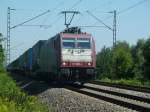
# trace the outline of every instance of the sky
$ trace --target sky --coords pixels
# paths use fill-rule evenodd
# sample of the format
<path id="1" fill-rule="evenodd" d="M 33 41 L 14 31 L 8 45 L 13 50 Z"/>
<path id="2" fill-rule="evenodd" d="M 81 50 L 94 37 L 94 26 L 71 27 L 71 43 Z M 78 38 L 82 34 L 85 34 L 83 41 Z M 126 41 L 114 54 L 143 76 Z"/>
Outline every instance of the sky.
<path id="1" fill-rule="evenodd" d="M 10 15 L 11 27 L 21 23 L 30 19 L 50 9 L 50 12 L 31 21 L 10 30 L 12 31 L 10 36 L 11 40 L 11 62 L 18 57 L 24 52 L 35 44 L 39 40 L 46 40 L 55 35 L 64 29 L 65 29 L 64 20 L 65 22 L 64 15 L 60 12 L 68 10 L 78 11 L 81 13 L 74 16 L 71 26 L 103 26 L 101 27 L 81 27 L 83 32 L 87 32 L 92 34 L 96 42 L 96 51 L 99 52 L 103 46 L 110 47 L 112 46 L 112 31 L 105 27 L 98 21 L 88 14 L 87 11 L 91 12 L 94 15 L 101 20 L 111 28 L 113 24 L 113 14 L 108 12 L 116 10 L 117 12 L 117 41 L 127 41 L 131 45 L 135 45 L 138 39 L 142 38 L 147 39 L 150 35 L 150 0 L 0 0 L 0 33 L 2 33 L 4 37 L 6 37 L 7 29 L 7 8 L 15 9 L 16 10 L 11 10 Z M 34 26 L 24 26 L 27 25 L 46 25 L 42 27 Z M 71 15 L 68 15 L 68 20 L 70 19 Z"/>

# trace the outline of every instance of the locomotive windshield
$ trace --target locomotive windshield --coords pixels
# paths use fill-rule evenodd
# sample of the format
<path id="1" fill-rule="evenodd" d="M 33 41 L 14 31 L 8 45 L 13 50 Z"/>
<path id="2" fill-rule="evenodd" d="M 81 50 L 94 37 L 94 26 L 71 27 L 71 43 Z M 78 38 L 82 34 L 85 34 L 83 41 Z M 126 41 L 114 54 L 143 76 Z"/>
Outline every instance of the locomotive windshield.
<path id="1" fill-rule="evenodd" d="M 75 38 L 63 38 L 63 48 L 75 48 Z"/>
<path id="2" fill-rule="evenodd" d="M 90 49 L 90 39 L 84 38 L 78 38 L 77 41 L 77 48 L 84 49 Z"/>
<path id="3" fill-rule="evenodd" d="M 63 48 L 68 48 L 73 49 L 71 48 L 84 49 L 90 49 L 91 45 L 90 47 L 90 39 L 88 38 L 76 38 L 78 39 L 74 38 L 63 38 L 62 42 L 63 40 Z"/>

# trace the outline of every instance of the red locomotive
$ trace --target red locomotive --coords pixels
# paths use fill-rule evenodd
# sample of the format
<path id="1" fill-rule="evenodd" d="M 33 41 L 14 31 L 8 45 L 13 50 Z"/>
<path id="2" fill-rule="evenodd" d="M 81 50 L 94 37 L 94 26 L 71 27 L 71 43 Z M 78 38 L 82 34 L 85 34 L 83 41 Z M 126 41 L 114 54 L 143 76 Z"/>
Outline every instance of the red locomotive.
<path id="1" fill-rule="evenodd" d="M 64 31 L 59 33 L 55 36 L 47 40 L 40 41 L 33 46 L 33 47 L 26 51 L 23 55 L 18 58 L 7 67 L 11 70 L 20 70 L 24 71 L 29 72 L 37 76 L 43 76 L 47 77 L 47 76 L 51 79 L 55 80 L 68 81 L 74 82 L 78 81 L 84 83 L 82 82 L 88 81 L 94 78 L 95 77 L 96 57 L 95 46 L 95 42 L 91 34 L 81 32 L 80 28 L 75 27 L 71 27 L 73 28 L 69 28 Z"/>

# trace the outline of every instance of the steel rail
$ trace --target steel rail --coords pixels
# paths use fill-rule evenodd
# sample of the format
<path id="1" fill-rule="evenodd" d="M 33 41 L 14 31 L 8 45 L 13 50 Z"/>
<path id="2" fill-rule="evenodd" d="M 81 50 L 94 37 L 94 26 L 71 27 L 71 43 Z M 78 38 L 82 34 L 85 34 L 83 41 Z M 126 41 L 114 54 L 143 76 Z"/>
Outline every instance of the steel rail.
<path id="1" fill-rule="evenodd" d="M 92 97 L 106 101 L 112 103 L 125 107 L 129 108 L 130 109 L 136 110 L 142 112 L 149 112 L 150 111 L 150 107 L 145 106 L 133 103 L 134 102 L 129 102 L 122 100 L 117 99 L 112 97 L 106 96 L 99 94 L 94 93 L 87 91 L 83 90 L 80 88 L 72 86 L 68 86 L 65 88 L 82 94 Z"/>
<path id="2" fill-rule="evenodd" d="M 118 96 L 126 98 L 135 100 L 143 102 L 150 103 L 150 98 L 146 98 L 142 97 L 129 94 L 125 93 L 117 92 L 115 91 L 102 89 L 94 87 L 86 86 L 84 84 L 83 88 L 85 88 L 96 91 L 101 92 L 103 92 L 109 94 Z"/>
<path id="3" fill-rule="evenodd" d="M 131 85 L 119 84 L 112 83 L 97 81 L 92 81 L 89 83 L 93 84 L 102 85 L 112 87 L 116 87 L 117 88 L 124 89 L 131 90 L 139 92 L 150 93 L 150 88 L 146 87 L 135 86 Z"/>

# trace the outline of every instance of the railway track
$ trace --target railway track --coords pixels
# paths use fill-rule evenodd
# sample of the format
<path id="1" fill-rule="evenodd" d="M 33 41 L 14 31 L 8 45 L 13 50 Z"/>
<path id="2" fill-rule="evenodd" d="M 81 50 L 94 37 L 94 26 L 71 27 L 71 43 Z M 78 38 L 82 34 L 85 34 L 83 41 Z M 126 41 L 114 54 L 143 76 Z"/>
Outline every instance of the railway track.
<path id="1" fill-rule="evenodd" d="M 132 95 L 131 94 L 116 92 L 118 91 L 111 91 L 95 87 L 98 86 L 99 86 L 99 84 L 95 86 L 94 87 L 87 84 L 86 83 L 83 87 L 76 85 L 70 86 L 66 86 L 68 85 L 63 86 L 64 88 L 87 95 L 88 96 L 94 97 L 98 99 L 99 99 L 116 104 L 131 109 L 144 112 L 150 112 L 150 99 L 148 98 L 141 97 Z M 42 82 L 44 83 L 37 81 L 30 80 L 26 82 L 28 83 L 27 84 L 19 85 L 22 87 L 30 93 L 35 94 L 39 93 L 49 88 L 49 84 Z M 39 88 L 39 86 L 34 86 L 38 84 L 35 83 L 40 83 L 37 85 L 40 85 L 41 88 Z M 24 78 L 21 78 L 21 80 L 23 79 L 22 83 L 23 81 L 24 83 Z M 29 83 L 33 82 L 32 83 L 32 84 Z M 18 84 L 20 84 L 19 82 Z M 30 87 L 31 86 L 33 87 Z M 39 90 L 40 89 L 42 90 Z"/>
<path id="2" fill-rule="evenodd" d="M 129 108 L 135 110 L 145 112 L 150 112 L 150 98 L 146 98 L 133 95 L 125 93 L 115 92 L 117 91 L 106 90 L 95 87 L 89 86 L 86 83 L 85 85 L 81 87 L 77 85 L 69 86 L 66 88 L 76 92 L 78 92 L 82 94 L 86 95 L 99 99 L 107 101 L 121 106 Z"/>
<path id="3" fill-rule="evenodd" d="M 124 89 L 131 90 L 139 92 L 150 93 L 150 88 L 146 87 L 134 86 L 130 85 L 118 84 L 105 82 L 97 81 L 91 81 L 90 83 L 98 85 L 102 85 L 112 87 L 121 88 L 119 89 Z"/>

